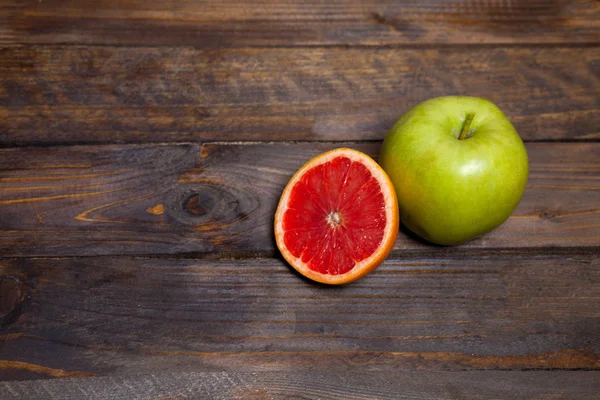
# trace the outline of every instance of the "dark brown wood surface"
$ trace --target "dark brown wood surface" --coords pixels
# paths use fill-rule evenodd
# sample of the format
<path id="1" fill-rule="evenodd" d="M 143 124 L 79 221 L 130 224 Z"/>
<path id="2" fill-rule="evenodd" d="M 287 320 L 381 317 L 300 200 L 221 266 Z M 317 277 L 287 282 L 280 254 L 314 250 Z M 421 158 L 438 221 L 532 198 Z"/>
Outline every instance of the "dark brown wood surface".
<path id="1" fill-rule="evenodd" d="M 430 97 L 457 94 L 485 97 L 496 103 L 510 118 L 524 140 L 600 140 L 600 49 L 596 47 L 478 47 L 404 49 L 388 48 L 217 49 L 27 46 L 0 49 L 0 144 L 112 143 L 117 142 L 275 140 L 382 140 L 398 117 L 414 105 Z"/>
<path id="2" fill-rule="evenodd" d="M 187 1 L 134 1 L 108 0 L 81 2 L 66 2 L 59 0 L 3 0 L 0 4 L 0 42 L 21 43 L 144 45 L 221 47 L 242 46 L 353 45 L 391 45 L 511 43 L 526 44 L 549 43 L 573 43 L 596 44 L 600 37 L 600 8 L 596 0 L 516 0 L 510 1 L 482 0 L 478 1 L 410 0 L 392 2 L 383 0 L 289 1 L 265 0 L 260 2 L 221 0 Z"/>
<path id="3" fill-rule="evenodd" d="M 0 399 L 405 399 L 598 399 L 600 385 L 600 2 L 593 0 L 430 0 L 242 1 L 0 0 Z M 519 207 L 501 228 L 461 246 L 439 247 L 424 243 L 403 228 L 390 257 L 370 275 L 348 286 L 329 287 L 308 281 L 293 271 L 277 253 L 272 232 L 273 214 L 282 189 L 296 169 L 313 156 L 338 146 L 353 147 L 376 158 L 383 138 L 400 115 L 423 99 L 450 94 L 483 96 L 500 105 L 525 140 L 530 159 L 530 181 Z"/>
<path id="4" fill-rule="evenodd" d="M 20 300 L 16 301 L 2 339 L 2 351 L 7 361 L 0 365 L 0 371 L 46 377 L 64 369 L 65 376 L 112 375 L 180 370 L 293 371 L 300 373 L 318 368 L 351 370 L 360 364 L 361 371 L 392 370 L 491 370 L 530 369 L 559 370 L 600 369 L 600 301 L 600 258 L 597 250 L 543 252 L 518 250 L 485 252 L 454 249 L 432 257 L 403 257 L 387 259 L 375 272 L 355 284 L 341 287 L 328 287 L 299 278 L 284 262 L 277 259 L 213 260 L 125 258 L 103 257 L 0 260 L 0 272 L 18 288 Z M 39 364 L 52 370 L 35 370 Z"/>
<path id="5" fill-rule="evenodd" d="M 394 373 L 386 372 L 341 373 L 333 371 L 297 374 L 291 371 L 261 373 L 211 372 L 167 373 L 127 377 L 66 378 L 59 380 L 49 380 L 22 382 L 0 382 L 0 390 L 4 390 L 6 400 L 19 399 L 30 396 L 40 399 L 59 399 L 77 400 L 82 398 L 103 400 L 114 398 L 116 393 L 129 400 L 162 399 L 234 399 L 241 400 L 292 399 L 335 400 L 342 398 L 348 400 L 412 399 L 461 399 L 472 398 L 484 400 L 511 399 L 519 400 L 544 399 L 561 399 L 596 400 L 600 387 L 597 373 L 584 371 L 555 373 L 546 371 L 527 372 L 501 371 L 435 372 L 427 371 Z"/>
<path id="6" fill-rule="evenodd" d="M 273 216 L 282 190 L 294 172 L 315 155 L 338 146 L 334 143 L 286 144 L 227 144 L 127 145 L 0 149 L 0 206 L 4 212 L 0 224 L 0 251 L 6 256 L 189 254 L 273 255 L 275 251 L 273 235 Z M 530 175 L 527 191 L 518 208 L 506 223 L 491 233 L 461 246 L 467 248 L 596 247 L 600 241 L 600 143 L 529 143 Z M 427 254 L 443 251 L 414 239 L 404 231 L 398 238 L 393 251 L 400 254 L 410 249 Z M 343 143 L 376 157 L 381 143 Z"/>

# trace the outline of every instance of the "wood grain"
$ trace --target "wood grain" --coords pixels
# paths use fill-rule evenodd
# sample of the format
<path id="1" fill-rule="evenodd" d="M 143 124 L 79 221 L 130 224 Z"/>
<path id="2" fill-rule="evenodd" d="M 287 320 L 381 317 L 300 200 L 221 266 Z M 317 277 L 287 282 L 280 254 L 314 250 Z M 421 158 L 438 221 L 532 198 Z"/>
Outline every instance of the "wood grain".
<path id="1" fill-rule="evenodd" d="M 600 28 L 600 2 L 593 0 L 409 0 L 261 1 L 207 0 L 109 0 L 66 2 L 59 0 L 0 0 L 0 399 L 188 399 L 386 399 L 596 399 L 600 390 Z M 382 139 L 399 116 L 421 100 L 450 94 L 486 97 L 503 108 L 525 141 L 530 157 L 530 182 L 520 206 L 504 225 L 489 234 L 459 247 L 436 247 L 424 243 L 403 229 L 389 259 L 369 276 L 349 286 L 328 287 L 303 279 L 278 256 L 272 235 L 272 218 L 279 196 L 291 175 L 312 156 L 339 146 L 354 147 L 376 158 Z"/>
<path id="2" fill-rule="evenodd" d="M 403 49 L 359 49 L 339 48 L 200 50 L 188 48 L 140 48 L 25 46 L 0 49 L 0 144 L 7 145 L 180 141 L 243 140 L 316 140 L 321 141 L 382 140 L 398 117 L 411 107 L 428 98 L 451 94 L 470 95 L 489 98 L 505 111 L 525 141 L 558 140 L 600 140 L 600 48 L 546 47 L 478 47 Z"/>
<path id="3" fill-rule="evenodd" d="M 390 258 L 371 275 L 346 287 L 328 287 L 304 280 L 278 259 L 210 260 L 91 257 L 0 260 L 0 274 L 21 281 L 25 297 L 14 321 L 4 325 L 0 341 L 0 378 L 7 380 L 88 374 L 119 376 L 162 371 L 274 371 L 293 373 L 314 370 L 394 371 L 519 370 L 600 370 L 600 255 L 596 249 L 572 251 L 492 251 L 422 257 Z"/>
<path id="4" fill-rule="evenodd" d="M 380 0 L 303 1 L 299 0 L 286 1 L 266 0 L 261 2 L 208 0 L 195 2 L 184 0 L 162 1 L 124 1 L 114 0 L 67 2 L 56 0 L 4 0 L 0 5 L 0 43 L 96 44 L 174 46 L 186 45 L 206 47 L 260 46 L 339 45 L 396 45 L 510 43 L 527 44 L 550 43 L 598 43 L 600 39 L 600 8 L 595 0 L 519 0 L 507 2 L 490 0 L 473 1 L 409 0 L 392 2 Z"/>
<path id="5" fill-rule="evenodd" d="M 5 256 L 72 256 L 138 254 L 167 254 L 258 255 L 274 255 L 275 251 L 272 225 L 274 212 L 282 190 L 294 172 L 311 157 L 340 145 L 335 143 L 284 144 L 280 143 L 228 144 L 210 144 L 78 146 L 68 147 L 0 149 L 0 252 Z M 459 248 L 464 249 L 571 247 L 597 247 L 600 241 L 599 143 L 529 143 L 527 147 L 530 159 L 530 181 L 521 203 L 511 218 L 496 230 Z M 409 251 L 444 254 L 454 249 L 427 245 L 401 231 L 394 250 L 398 255 Z M 376 157 L 380 143 L 344 143 Z"/>
<path id="6" fill-rule="evenodd" d="M 439 372 L 406 372 L 399 374 L 382 371 L 375 373 L 338 373 L 333 371 L 298 373 L 244 373 L 226 372 L 210 373 L 200 372 L 155 374 L 132 377 L 106 377 L 87 379 L 71 379 L 25 382 L 1 382 L 0 387 L 6 394 L 4 399 L 74 400 L 83 397 L 90 400 L 105 400 L 119 398 L 134 400 L 157 399 L 193 399 L 206 398 L 222 400 L 308 399 L 323 400 L 335 399 L 360 400 L 397 399 L 452 399 L 456 400 L 475 399 L 555 399 L 597 399 L 597 394 L 600 389 L 600 372 L 541 371 L 531 372 L 490 371 L 484 372 L 476 371 L 447 373 Z"/>

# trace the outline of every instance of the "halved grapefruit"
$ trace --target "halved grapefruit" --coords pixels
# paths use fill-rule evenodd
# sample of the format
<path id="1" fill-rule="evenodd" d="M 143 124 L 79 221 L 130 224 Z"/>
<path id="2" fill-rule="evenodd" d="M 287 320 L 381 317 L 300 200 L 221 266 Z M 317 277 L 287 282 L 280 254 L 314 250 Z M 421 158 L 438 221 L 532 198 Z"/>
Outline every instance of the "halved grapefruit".
<path id="1" fill-rule="evenodd" d="M 309 161 L 295 173 L 283 191 L 275 216 L 275 236 L 277 245 L 286 261 L 301 274 L 310 279 L 327 284 L 345 284 L 361 278 L 377 267 L 389 254 L 397 237 L 399 222 L 398 204 L 393 185 L 387 175 L 376 162 L 364 153 L 349 148 L 339 148 L 319 155 Z"/>

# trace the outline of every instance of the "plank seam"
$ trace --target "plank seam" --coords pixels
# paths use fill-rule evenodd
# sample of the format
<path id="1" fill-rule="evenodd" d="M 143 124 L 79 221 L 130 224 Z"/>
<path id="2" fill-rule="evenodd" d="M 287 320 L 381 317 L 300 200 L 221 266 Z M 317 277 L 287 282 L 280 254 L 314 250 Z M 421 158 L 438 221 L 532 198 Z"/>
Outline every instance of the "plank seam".
<path id="1" fill-rule="evenodd" d="M 291 145 L 314 144 L 348 145 L 357 144 L 374 144 L 383 142 L 383 139 L 353 140 L 307 140 L 255 141 L 251 140 L 245 141 L 236 140 L 226 141 L 199 141 L 177 142 L 153 141 L 123 141 L 119 140 L 113 141 L 87 142 L 76 141 L 56 142 L 0 142 L 0 149 L 50 148 L 55 147 L 100 146 L 98 147 L 119 145 L 126 146 L 166 146 L 189 145 L 196 145 L 200 146 L 207 145 L 227 146 L 240 145 Z M 562 138 L 564 139 L 531 139 L 523 140 L 524 143 L 533 143 L 537 144 L 567 143 L 579 144 L 586 143 L 600 143 L 600 138 L 574 139 Z"/>

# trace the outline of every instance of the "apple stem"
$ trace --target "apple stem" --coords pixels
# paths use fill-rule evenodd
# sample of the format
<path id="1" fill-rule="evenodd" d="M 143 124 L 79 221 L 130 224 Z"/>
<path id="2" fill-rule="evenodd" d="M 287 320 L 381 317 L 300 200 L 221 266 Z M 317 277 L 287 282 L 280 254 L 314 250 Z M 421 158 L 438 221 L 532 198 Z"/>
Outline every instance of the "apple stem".
<path id="1" fill-rule="evenodd" d="M 468 138 L 468 137 L 470 126 L 474 117 L 474 114 L 470 113 L 471 114 L 467 114 L 466 118 L 463 124 L 460 135 L 459 134 L 458 140 L 463 140 Z"/>

